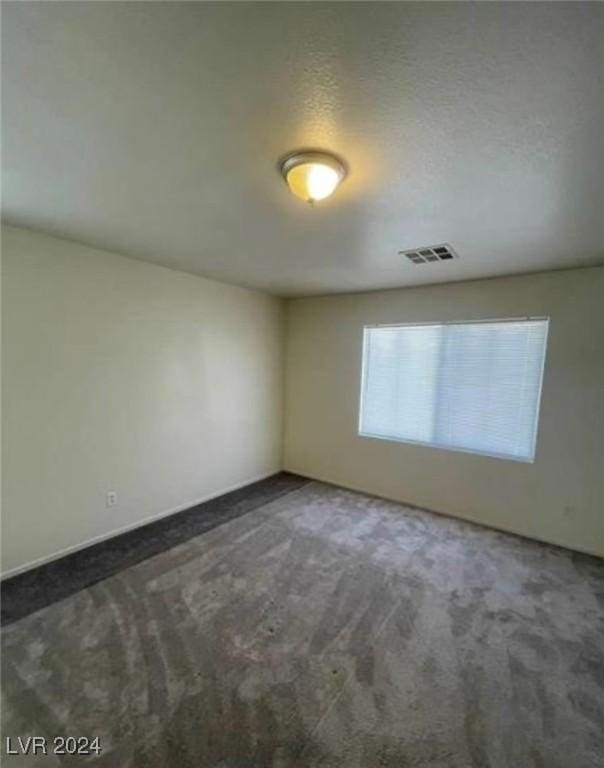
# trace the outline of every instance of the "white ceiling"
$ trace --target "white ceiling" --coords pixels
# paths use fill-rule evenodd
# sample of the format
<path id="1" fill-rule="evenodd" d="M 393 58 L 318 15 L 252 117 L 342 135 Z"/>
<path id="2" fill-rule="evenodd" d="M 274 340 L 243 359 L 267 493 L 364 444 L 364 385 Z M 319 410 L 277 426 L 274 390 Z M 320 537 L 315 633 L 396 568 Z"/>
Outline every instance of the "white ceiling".
<path id="1" fill-rule="evenodd" d="M 5 2 L 3 6 L 3 202 L 5 220 L 168 266 L 288 295 L 400 286 L 604 263 L 604 3 L 237 3 Z M 289 194 L 277 171 L 277 159 L 290 150 L 310 147 L 336 151 L 349 163 L 350 175 L 333 199 L 311 208 Z M 399 255 L 398 250 L 449 242 L 461 256 L 453 262 L 415 266 Z"/>

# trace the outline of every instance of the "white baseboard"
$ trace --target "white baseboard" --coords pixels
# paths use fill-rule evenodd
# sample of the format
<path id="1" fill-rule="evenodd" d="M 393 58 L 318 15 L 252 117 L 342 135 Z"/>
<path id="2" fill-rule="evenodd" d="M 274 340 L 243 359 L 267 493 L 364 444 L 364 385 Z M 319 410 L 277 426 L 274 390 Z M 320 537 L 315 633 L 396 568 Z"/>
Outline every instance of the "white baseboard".
<path id="1" fill-rule="evenodd" d="M 75 552 L 158 520 L 188 509 L 195 506 L 264 479 L 278 474 L 283 470 L 275 470 L 245 480 L 199 498 L 191 500 L 170 509 L 160 512 L 124 526 L 68 547 L 51 554 L 13 568 L 0 574 L 0 581 L 11 577 L 48 563 Z"/>

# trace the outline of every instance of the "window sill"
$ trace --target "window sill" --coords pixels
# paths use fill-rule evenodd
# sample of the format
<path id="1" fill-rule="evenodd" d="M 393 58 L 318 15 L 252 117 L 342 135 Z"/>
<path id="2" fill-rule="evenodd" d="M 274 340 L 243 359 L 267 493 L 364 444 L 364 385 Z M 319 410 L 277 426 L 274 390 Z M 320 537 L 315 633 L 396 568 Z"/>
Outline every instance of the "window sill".
<path id="1" fill-rule="evenodd" d="M 490 453 L 472 449 L 454 446 L 449 446 L 427 442 L 405 439 L 397 437 L 365 433 L 358 431 L 358 436 L 362 438 L 412 445 L 431 448 L 451 452 L 457 452 L 495 459 L 512 461 L 518 463 L 531 464 L 535 464 L 535 457 L 525 457 L 506 454 Z"/>

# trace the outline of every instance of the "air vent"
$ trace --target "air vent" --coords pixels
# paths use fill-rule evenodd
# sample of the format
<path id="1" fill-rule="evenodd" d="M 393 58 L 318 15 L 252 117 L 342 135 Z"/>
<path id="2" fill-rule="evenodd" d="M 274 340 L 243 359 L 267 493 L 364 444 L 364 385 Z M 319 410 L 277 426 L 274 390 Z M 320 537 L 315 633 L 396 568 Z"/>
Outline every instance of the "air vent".
<path id="1" fill-rule="evenodd" d="M 459 257 L 450 245 L 442 244 L 428 247 L 424 247 L 410 251 L 399 251 L 399 254 L 406 257 L 415 264 L 422 264 L 441 261 L 446 261 Z"/>

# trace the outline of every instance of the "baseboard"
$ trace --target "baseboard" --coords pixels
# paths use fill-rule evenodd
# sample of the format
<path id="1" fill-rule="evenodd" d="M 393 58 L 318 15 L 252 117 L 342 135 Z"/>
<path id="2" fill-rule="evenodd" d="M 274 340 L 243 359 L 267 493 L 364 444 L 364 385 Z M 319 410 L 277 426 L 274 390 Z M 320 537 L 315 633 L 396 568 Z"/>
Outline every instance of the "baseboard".
<path id="1" fill-rule="evenodd" d="M 151 515 L 135 522 L 112 530 L 108 532 L 65 548 L 46 556 L 42 557 L 0 573 L 0 581 L 13 577 L 35 568 L 42 566 L 91 546 L 128 532 L 174 514 L 181 512 L 251 484 L 279 474 L 280 468 L 276 470 L 261 474 L 229 486 L 218 491 L 210 493 L 196 499 L 185 502 L 167 510 Z"/>
<path id="2" fill-rule="evenodd" d="M 569 547 L 568 545 L 555 540 L 536 536 L 530 536 L 525 533 L 503 525 L 493 525 L 468 516 L 456 514 L 446 511 L 429 508 L 391 496 L 387 496 L 350 483 L 340 481 L 303 470 L 287 467 L 283 470 L 313 480 L 359 493 L 398 503 L 405 506 L 476 525 L 481 527 L 516 536 L 530 541 L 534 541 L 556 547 L 570 552 L 574 552 L 602 559 L 604 558 L 604 553 L 581 547 Z"/>

